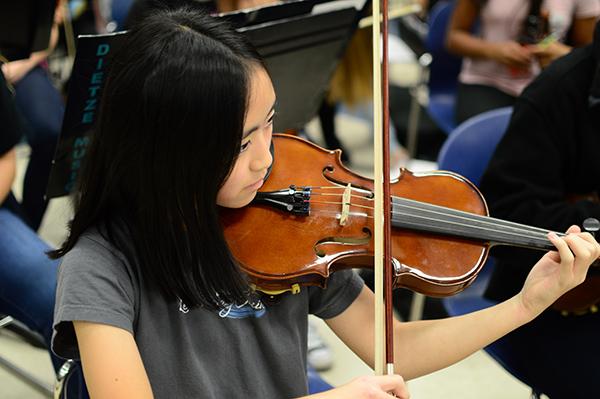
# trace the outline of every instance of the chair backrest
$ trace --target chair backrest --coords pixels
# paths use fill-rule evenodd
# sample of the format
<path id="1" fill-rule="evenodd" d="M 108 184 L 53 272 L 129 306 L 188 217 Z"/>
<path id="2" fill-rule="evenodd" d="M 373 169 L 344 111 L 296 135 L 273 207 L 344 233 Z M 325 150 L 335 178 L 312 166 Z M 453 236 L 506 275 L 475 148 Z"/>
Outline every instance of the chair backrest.
<path id="1" fill-rule="evenodd" d="M 308 390 L 310 395 L 315 394 L 329 390 L 334 388 L 323 379 L 315 369 L 309 366 L 307 370 L 308 384 Z"/>
<path id="2" fill-rule="evenodd" d="M 478 186 L 482 176 L 490 160 L 497 145 L 505 133 L 512 114 L 512 107 L 504 107 L 479 114 L 469 119 L 454 129 L 442 146 L 438 158 L 438 168 L 455 172 L 465 177 Z M 467 289 L 468 295 L 481 297 L 489 279 L 493 266 L 490 257 L 488 261 L 473 286 Z M 459 310 L 453 309 L 456 303 L 461 304 L 460 299 L 457 303 L 454 297 L 445 299 L 444 303 L 451 314 L 461 314 Z"/>
<path id="3" fill-rule="evenodd" d="M 462 59 L 449 53 L 446 48 L 446 39 L 448 26 L 454 7 L 454 1 L 439 1 L 431 10 L 429 15 L 428 22 L 429 27 L 425 43 L 426 51 L 432 55 L 432 61 L 429 67 L 429 88 L 430 92 L 443 91 L 455 92 L 458 81 L 458 76 L 460 72 L 462 63 Z"/>
<path id="4" fill-rule="evenodd" d="M 117 25 L 117 30 L 122 30 L 128 14 L 133 4 L 133 0 L 112 0 L 111 5 L 111 15 L 112 19 Z"/>
<path id="5" fill-rule="evenodd" d="M 512 107 L 505 107 L 482 113 L 469 119 L 461 124 L 451 133 L 441 149 L 438 158 L 438 169 L 453 171 L 462 175 L 476 185 L 478 185 L 496 147 L 506 131 L 512 112 Z"/>
<path id="6" fill-rule="evenodd" d="M 438 159 L 438 169 L 454 171 L 464 176 L 477 186 L 496 148 L 506 131 L 512 114 L 512 107 L 505 107 L 483 113 L 469 119 L 457 127 L 450 135 L 442 147 Z M 450 316 L 455 316 L 468 313 L 492 306 L 496 302 L 486 299 L 483 295 L 489 281 L 494 265 L 493 258 L 489 258 L 474 283 L 463 292 L 457 295 L 443 299 L 444 306 Z M 539 367 L 537 359 L 531 358 L 531 364 L 524 365 L 514 358 L 514 353 L 523 353 L 527 348 L 510 346 L 498 340 L 484 349 L 510 373 L 524 383 L 531 386 L 531 382 L 521 370 L 528 367 Z M 539 398 L 539 388 L 532 387 L 532 398 Z"/>

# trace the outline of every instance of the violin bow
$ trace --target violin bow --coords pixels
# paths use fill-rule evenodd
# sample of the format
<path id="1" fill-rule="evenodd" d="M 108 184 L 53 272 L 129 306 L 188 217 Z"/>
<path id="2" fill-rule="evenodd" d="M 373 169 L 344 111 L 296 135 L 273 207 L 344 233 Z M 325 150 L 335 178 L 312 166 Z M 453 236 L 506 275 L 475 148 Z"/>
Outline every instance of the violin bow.
<path id="1" fill-rule="evenodd" d="M 375 196 L 374 223 L 374 268 L 375 290 L 375 371 L 377 375 L 394 374 L 393 323 L 392 284 L 392 273 L 390 205 L 389 114 L 388 42 L 388 0 L 373 0 L 372 10 L 373 16 L 372 32 L 373 44 L 373 73 L 374 147 L 374 192 Z"/>

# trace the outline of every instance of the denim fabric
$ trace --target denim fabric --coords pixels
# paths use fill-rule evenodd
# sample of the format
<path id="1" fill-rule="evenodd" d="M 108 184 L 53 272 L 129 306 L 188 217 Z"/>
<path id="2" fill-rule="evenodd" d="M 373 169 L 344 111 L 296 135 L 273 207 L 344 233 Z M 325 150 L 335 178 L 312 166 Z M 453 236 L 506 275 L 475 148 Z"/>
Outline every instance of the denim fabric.
<path id="1" fill-rule="evenodd" d="M 41 333 L 49 349 L 52 333 L 53 312 L 55 300 L 57 270 L 59 261 L 49 259 L 45 253 L 51 248 L 41 240 L 34 231 L 12 212 L 4 207 L 0 207 L 0 314 L 9 315 L 25 324 L 30 330 Z M 79 366 L 69 378 L 68 398 L 88 398 Z M 65 362 L 51 353 L 52 362 L 56 371 Z"/>
<path id="2" fill-rule="evenodd" d="M 49 346 L 51 338 L 54 302 L 55 300 L 56 277 L 58 261 L 49 259 L 44 252 L 50 249 L 23 221 L 5 208 L 0 208 L 0 313 L 8 314 L 27 325 L 32 330 L 38 332 L 42 335 Z"/>
<path id="3" fill-rule="evenodd" d="M 38 65 L 32 70 L 15 85 L 15 101 L 17 109 L 23 120 L 25 127 L 24 131 L 27 142 L 31 148 L 31 154 L 24 179 L 22 207 L 27 217 L 27 222 L 33 230 L 37 230 L 42 220 L 47 204 L 44 198 L 46 188 L 48 181 L 52 160 L 61 128 L 64 111 L 63 101 L 59 93 L 52 84 L 46 71 Z"/>

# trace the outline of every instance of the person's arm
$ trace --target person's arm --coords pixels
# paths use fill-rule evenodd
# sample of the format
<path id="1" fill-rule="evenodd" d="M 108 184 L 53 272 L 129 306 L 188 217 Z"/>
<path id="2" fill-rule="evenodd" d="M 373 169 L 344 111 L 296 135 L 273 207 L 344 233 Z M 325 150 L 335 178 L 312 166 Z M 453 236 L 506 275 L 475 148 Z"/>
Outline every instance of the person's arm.
<path id="1" fill-rule="evenodd" d="M 448 28 L 446 46 L 449 51 L 457 55 L 473 58 L 488 59 L 513 67 L 520 68 L 528 67 L 531 61 L 531 55 L 530 50 L 514 41 L 500 42 L 491 42 L 474 36 L 471 31 L 479 15 L 479 7 L 474 0 L 457 0 Z"/>
<path id="2" fill-rule="evenodd" d="M 220 12 L 228 12 L 245 9 L 259 7 L 280 2 L 280 0 L 216 0 L 217 10 Z"/>
<path id="3" fill-rule="evenodd" d="M 555 60 L 569 53 L 572 49 L 572 47 L 558 41 L 554 41 L 546 45 L 541 44 L 530 46 L 533 55 L 536 56 L 542 68 L 545 68 L 551 63 Z"/>
<path id="4" fill-rule="evenodd" d="M 0 204 L 2 204 L 8 195 L 11 190 L 11 187 L 15 177 L 16 169 L 16 152 L 14 148 L 1 155 L 0 156 Z"/>
<path id="5" fill-rule="evenodd" d="M 571 30 L 570 41 L 573 47 L 582 47 L 592 43 L 593 39 L 594 31 L 596 23 L 598 20 L 598 16 L 594 16 L 588 17 L 575 18 L 572 25 Z"/>
<path id="6" fill-rule="evenodd" d="M 592 43 L 594 30 L 597 19 L 596 17 L 584 17 L 580 18 L 575 18 L 572 25 L 570 39 L 572 46 L 556 41 L 554 41 L 547 45 L 541 44 L 542 45 L 531 46 L 531 51 L 538 59 L 541 66 L 545 68 L 547 66 L 555 60 L 569 53 L 573 47 L 582 47 Z"/>
<path id="7" fill-rule="evenodd" d="M 138 349 L 133 336 L 127 331 L 120 328 L 102 324 L 79 321 L 73 321 L 81 357 L 86 384 L 91 398 L 96 399 L 148 399 L 153 398 L 152 390 Z"/>
<path id="8" fill-rule="evenodd" d="M 356 378 L 350 382 L 339 387 L 313 395 L 305 396 L 298 399 L 345 399 L 349 398 L 356 399 L 390 399 L 394 398 L 401 399 L 407 399 L 410 397 L 408 389 L 403 379 L 399 374 L 394 375 L 374 376 L 363 376 Z"/>
<path id="9" fill-rule="evenodd" d="M 534 318 L 565 292 L 583 281 L 590 263 L 600 255 L 600 245 L 588 234 L 576 234 L 579 228 L 572 228 L 569 235 L 562 239 L 553 236 L 549 237 L 559 252 L 549 252 L 539 261 L 531 272 L 521 292 L 516 296 L 495 306 L 463 316 L 443 319 L 401 323 L 396 321 L 394 327 L 395 369 L 407 380 L 424 375 L 451 365 L 459 361 Z M 368 364 L 374 366 L 374 316 L 374 297 L 371 291 L 365 287 L 359 296 L 348 309 L 338 316 L 326 321 L 330 328 L 360 357 Z"/>
<path id="10" fill-rule="evenodd" d="M 573 101 L 572 93 L 561 90 L 548 90 L 561 84 L 558 80 L 548 77 L 548 83 L 535 85 L 527 96 L 519 99 L 515 105 L 512 118 L 506 133 L 497 148 L 482 178 L 480 188 L 487 201 L 492 216 L 524 224 L 560 231 L 575 223 L 580 224 L 585 218 L 592 217 L 600 219 L 600 204 L 583 196 L 572 201 L 567 200 L 570 194 L 590 194 L 598 188 L 597 180 L 578 178 L 578 170 L 595 171 L 595 160 L 587 154 L 592 154 L 598 143 L 595 136 L 589 133 L 584 122 L 587 117 L 582 110 L 585 104 Z M 573 188 L 586 191 L 572 192 Z M 583 73 L 579 69 L 573 73 Z"/>
<path id="11" fill-rule="evenodd" d="M 151 386 L 135 341 L 131 333 L 123 329 L 103 324 L 78 321 L 73 321 L 81 357 L 86 384 L 92 399 L 149 399 L 153 398 Z M 386 399 L 391 398 L 390 393 L 394 394 L 397 399 L 409 399 L 408 389 L 402 377 L 396 376 L 366 376 L 357 378 L 346 384 L 326 392 L 304 397 L 314 399 L 345 399 L 350 397 L 358 399 Z"/>
<path id="12" fill-rule="evenodd" d="M 32 53 L 28 59 L 18 60 L 2 64 L 2 71 L 7 81 L 12 84 L 18 83 L 25 75 L 48 57 L 48 55 L 52 53 L 57 43 L 59 33 L 55 15 L 55 22 L 52 27 L 51 32 L 49 45 L 47 49 Z"/>

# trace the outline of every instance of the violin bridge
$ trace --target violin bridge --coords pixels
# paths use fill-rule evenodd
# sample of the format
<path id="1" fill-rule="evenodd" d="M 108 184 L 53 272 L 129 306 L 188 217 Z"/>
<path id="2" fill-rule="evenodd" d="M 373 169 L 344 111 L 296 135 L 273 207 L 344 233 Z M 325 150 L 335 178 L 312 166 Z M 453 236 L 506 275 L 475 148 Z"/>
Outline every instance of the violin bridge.
<path id="1" fill-rule="evenodd" d="M 342 209 L 339 223 L 342 227 L 346 225 L 350 210 L 350 205 L 352 188 L 350 183 L 348 183 L 346 187 L 342 196 Z"/>

